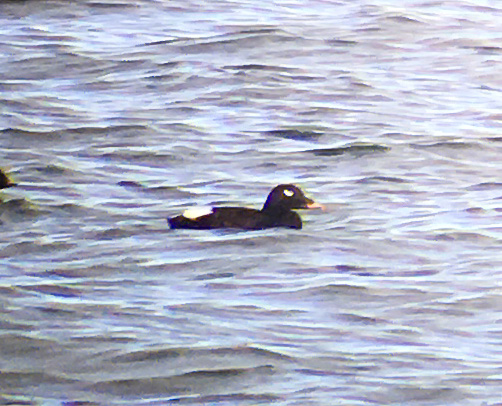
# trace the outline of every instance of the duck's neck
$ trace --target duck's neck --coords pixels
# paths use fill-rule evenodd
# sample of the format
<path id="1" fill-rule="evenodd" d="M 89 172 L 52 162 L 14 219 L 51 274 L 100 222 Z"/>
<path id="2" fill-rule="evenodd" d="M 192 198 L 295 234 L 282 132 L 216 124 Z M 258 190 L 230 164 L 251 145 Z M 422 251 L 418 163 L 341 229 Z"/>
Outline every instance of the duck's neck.
<path id="1" fill-rule="evenodd" d="M 261 211 L 263 213 L 269 216 L 278 217 L 283 215 L 291 211 L 283 206 L 274 204 L 272 204 L 267 200 Z"/>

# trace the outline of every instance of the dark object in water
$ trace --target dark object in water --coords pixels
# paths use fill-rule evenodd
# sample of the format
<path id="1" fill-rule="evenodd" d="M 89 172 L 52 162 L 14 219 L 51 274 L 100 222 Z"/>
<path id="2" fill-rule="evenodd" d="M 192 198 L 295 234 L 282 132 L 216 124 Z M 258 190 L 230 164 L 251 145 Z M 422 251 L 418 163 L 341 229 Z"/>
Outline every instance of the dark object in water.
<path id="1" fill-rule="evenodd" d="M 302 229 L 302 221 L 299 215 L 291 210 L 298 209 L 304 209 L 323 208 L 323 206 L 306 197 L 302 191 L 296 186 L 289 184 L 276 186 L 270 193 L 262 209 L 260 210 L 248 208 L 231 207 L 191 209 L 176 217 L 168 218 L 168 223 L 171 229 L 206 229 L 229 228 L 248 230 L 258 230 L 275 227 L 287 227 L 297 229 Z"/>
<path id="2" fill-rule="evenodd" d="M 6 174 L 1 170 L 0 171 L 0 189 L 8 188 L 9 187 L 16 186 L 16 184 L 10 181 Z"/>

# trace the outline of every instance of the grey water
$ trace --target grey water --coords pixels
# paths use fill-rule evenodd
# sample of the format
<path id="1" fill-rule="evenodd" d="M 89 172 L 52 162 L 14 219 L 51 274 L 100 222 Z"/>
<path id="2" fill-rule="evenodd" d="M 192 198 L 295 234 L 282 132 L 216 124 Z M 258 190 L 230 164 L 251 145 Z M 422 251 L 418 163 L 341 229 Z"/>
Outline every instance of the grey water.
<path id="1" fill-rule="evenodd" d="M 53 1 L 9 1 L 0 3 L 0 165 L 20 186 L 0 191 L 0 404 L 31 405 L 259 405 L 500 405 L 502 381 L 502 163 L 502 5 L 496 1 L 363 0 L 347 1 L 155 1 L 85 0 L 77 2 Z M 272 187 L 285 182 L 297 184 L 327 210 L 302 212 L 303 230 L 273 229 L 251 232 L 168 230 L 166 218 L 198 205 L 261 206 Z"/>

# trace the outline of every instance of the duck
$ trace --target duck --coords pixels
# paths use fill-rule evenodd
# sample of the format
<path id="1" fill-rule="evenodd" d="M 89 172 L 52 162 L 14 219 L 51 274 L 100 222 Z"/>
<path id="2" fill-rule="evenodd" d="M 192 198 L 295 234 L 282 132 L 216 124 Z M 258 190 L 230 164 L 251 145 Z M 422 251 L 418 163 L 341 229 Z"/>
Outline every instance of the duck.
<path id="1" fill-rule="evenodd" d="M 279 227 L 285 227 L 295 229 L 302 229 L 302 219 L 293 209 L 324 209 L 324 206 L 305 196 L 304 192 L 294 184 L 282 184 L 273 188 L 269 194 L 261 210 L 243 207 L 209 207 L 189 209 L 181 215 L 167 219 L 170 229 L 191 229 L 202 230 L 228 228 L 228 229 L 257 230 Z"/>
<path id="2" fill-rule="evenodd" d="M 14 186 L 16 185 L 15 183 L 11 182 L 7 175 L 0 169 L 0 189 L 2 189 Z"/>

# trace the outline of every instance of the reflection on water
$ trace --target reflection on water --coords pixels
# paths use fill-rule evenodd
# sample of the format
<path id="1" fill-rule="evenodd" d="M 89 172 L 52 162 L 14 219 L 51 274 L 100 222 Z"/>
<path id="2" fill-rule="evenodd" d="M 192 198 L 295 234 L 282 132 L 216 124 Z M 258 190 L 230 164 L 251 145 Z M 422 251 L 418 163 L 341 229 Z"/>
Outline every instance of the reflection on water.
<path id="1" fill-rule="evenodd" d="M 500 10 L 491 4 L 407 2 L 403 5 L 311 2 L 303 8 L 291 3 L 255 3 L 117 2 L 107 1 L 71 3 L 29 1 L 0 4 L 1 135 L 2 166 L 19 186 L 1 191 L 0 224 L 1 403 L 10 404 L 164 404 L 169 401 L 185 404 L 332 404 L 334 398 L 341 404 L 494 404 L 499 401 L 500 298 L 497 277 L 502 264 L 498 247 L 501 238 L 500 125 L 499 25 Z M 197 205 L 232 205 L 260 207 L 270 188 L 281 183 L 295 183 L 328 209 L 323 212 L 302 212 L 303 230 L 275 229 L 253 232 L 169 230 L 165 218 Z"/>

